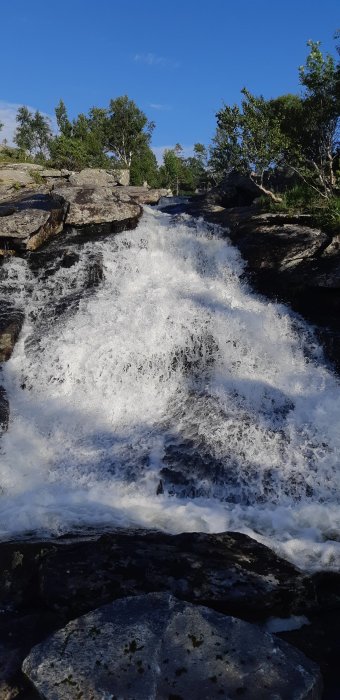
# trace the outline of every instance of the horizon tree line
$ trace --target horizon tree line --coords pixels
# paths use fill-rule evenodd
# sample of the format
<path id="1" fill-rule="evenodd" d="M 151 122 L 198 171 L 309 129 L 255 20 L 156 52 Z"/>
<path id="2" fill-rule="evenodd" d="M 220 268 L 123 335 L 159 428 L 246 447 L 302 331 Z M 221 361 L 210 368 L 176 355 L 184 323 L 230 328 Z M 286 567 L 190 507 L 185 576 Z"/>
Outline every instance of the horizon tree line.
<path id="1" fill-rule="evenodd" d="M 279 170 L 289 171 L 309 191 L 326 201 L 339 190 L 340 118 L 340 63 L 329 54 L 323 55 L 319 42 L 308 41 L 309 52 L 305 64 L 299 68 L 300 94 L 287 94 L 268 99 L 252 94 L 245 86 L 241 91 L 241 104 L 225 105 L 216 113 L 217 125 L 210 149 L 200 143 L 194 144 L 192 156 L 184 157 L 182 146 L 178 142 L 174 148 L 164 150 L 163 163 L 159 166 L 150 145 L 155 125 L 127 94 L 111 100 L 106 108 L 92 107 L 87 114 L 81 113 L 74 120 L 69 118 L 65 103 L 61 99 L 55 110 L 58 132 L 53 134 L 49 118 L 37 111 L 31 112 L 25 105 L 19 108 L 16 116 L 17 126 L 14 141 L 23 157 L 69 170 L 79 170 L 85 167 L 115 168 L 122 167 L 130 169 L 131 184 L 142 185 L 145 180 L 152 187 L 163 186 L 170 187 L 175 194 L 195 191 L 217 183 L 231 171 L 236 170 L 249 176 L 269 195 L 266 185 L 269 173 Z"/>

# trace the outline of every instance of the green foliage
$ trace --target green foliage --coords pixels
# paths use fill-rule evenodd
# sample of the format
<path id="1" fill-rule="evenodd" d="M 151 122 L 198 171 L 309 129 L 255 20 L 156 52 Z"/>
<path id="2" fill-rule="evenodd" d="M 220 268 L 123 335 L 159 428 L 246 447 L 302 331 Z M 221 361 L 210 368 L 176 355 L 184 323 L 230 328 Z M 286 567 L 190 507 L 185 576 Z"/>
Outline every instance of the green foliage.
<path id="1" fill-rule="evenodd" d="M 205 146 L 199 143 L 194 145 L 194 151 L 195 155 L 184 159 L 182 154 L 183 150 L 180 144 L 176 144 L 175 149 L 166 149 L 163 156 L 163 164 L 160 169 L 160 177 L 163 185 L 170 188 L 177 196 L 180 193 L 190 194 L 194 192 L 198 189 L 206 187 L 207 175 L 206 169 L 207 157 L 207 150 Z"/>
<path id="2" fill-rule="evenodd" d="M 30 155 L 44 162 L 48 154 L 48 150 L 52 135 L 50 124 L 48 118 L 43 116 L 39 111 L 32 113 L 27 107 L 23 106 L 18 109 L 16 120 L 18 124 L 15 135 L 14 140 L 21 151 Z"/>
<path id="3" fill-rule="evenodd" d="M 36 184 L 42 184 L 43 180 L 39 170 L 31 169 L 29 173 L 32 178 Z"/>
<path id="4" fill-rule="evenodd" d="M 3 142 L 2 147 L 0 151 L 0 162 L 3 163 L 8 163 L 8 164 L 16 162 L 22 162 L 25 158 L 25 153 L 21 149 L 9 146 Z M 34 158 L 27 158 L 25 159 L 34 162 Z"/>
<path id="5" fill-rule="evenodd" d="M 50 156 L 53 167 L 71 170 L 80 170 L 86 167 L 101 167 L 106 168 L 110 167 L 111 162 L 98 146 L 96 142 L 92 140 L 91 135 L 86 139 L 82 139 L 73 137 L 68 137 L 61 135 L 52 140 L 50 144 Z"/>
<path id="6" fill-rule="evenodd" d="M 111 100 L 107 110 L 94 108 L 90 112 L 90 123 L 101 141 L 106 152 L 112 154 L 118 163 L 126 167 L 130 168 L 133 156 L 135 156 L 146 146 L 150 143 L 151 135 L 155 125 L 147 119 L 146 115 L 139 109 L 133 100 L 131 100 L 125 95 Z"/>
<path id="7" fill-rule="evenodd" d="M 340 196 L 335 196 L 323 202 L 322 205 L 313 210 L 313 217 L 317 225 L 323 230 L 333 233 L 340 233 Z"/>
<path id="8" fill-rule="evenodd" d="M 150 187 L 156 188 L 160 186 L 160 177 L 156 158 L 150 147 L 145 143 L 132 158 L 130 173 L 130 181 L 132 185 L 141 186 L 146 181 Z"/>
<path id="9" fill-rule="evenodd" d="M 252 175 L 262 183 L 265 170 L 267 169 L 279 159 L 284 147 L 284 138 L 280 128 L 279 118 L 274 114 L 269 102 L 261 96 L 257 97 L 252 94 L 244 87 L 242 91 L 243 97 L 240 107 L 233 105 L 232 107 L 226 106 L 217 113 L 217 131 L 213 141 L 210 164 L 213 169 L 222 175 L 233 169 Z"/>
<path id="10" fill-rule="evenodd" d="M 58 127 L 61 135 L 67 138 L 72 137 L 72 124 L 68 118 L 66 106 L 62 100 L 60 100 L 59 103 L 55 109 L 56 118 Z"/>
<path id="11" fill-rule="evenodd" d="M 113 166 L 132 167 L 132 180 L 137 184 L 146 180 L 150 183 L 155 182 L 157 166 L 149 146 L 152 131 L 154 126 L 132 100 L 126 96 L 122 96 L 110 101 L 108 108 L 91 107 L 88 115 L 79 114 L 77 118 L 70 122 L 65 105 L 61 99 L 56 109 L 56 116 L 60 134 L 50 142 L 50 151 L 52 164 L 57 167 L 78 170 L 85 167 L 99 167 L 108 169 Z"/>
<path id="12" fill-rule="evenodd" d="M 234 168 L 249 175 L 262 185 L 264 172 L 271 167 L 284 166 L 297 174 L 305 185 L 313 190 L 321 197 L 326 198 L 330 197 L 337 187 L 336 164 L 339 159 L 339 148 L 340 65 L 335 65 L 334 59 L 329 55 L 323 56 L 319 42 L 308 42 L 309 52 L 305 65 L 299 69 L 300 81 L 304 91 L 302 96 L 292 95 L 285 95 L 269 100 L 252 95 L 247 89 L 243 88 L 241 106 L 224 106 L 217 114 L 217 128 L 211 151 L 210 166 L 218 180 Z"/>
<path id="13" fill-rule="evenodd" d="M 161 180 L 162 178 L 162 184 L 169 188 L 177 195 L 179 194 L 179 189 L 182 166 L 182 160 L 180 156 L 183 148 L 177 143 L 174 149 L 165 149 L 163 156 L 163 164 L 160 170 Z"/>
<path id="14" fill-rule="evenodd" d="M 323 230 L 332 233 L 340 232 L 340 197 L 335 195 L 326 199 L 321 196 L 314 190 L 303 183 L 293 187 L 283 194 L 281 202 L 275 202 L 265 197 L 259 198 L 258 203 L 263 210 L 274 213 L 284 213 L 292 215 L 302 213 L 309 213 L 312 217 L 313 225 L 317 226 Z"/>
<path id="15" fill-rule="evenodd" d="M 319 199 L 317 193 L 303 183 L 296 185 L 285 193 L 284 198 L 285 203 L 288 209 L 304 211 L 307 210 L 315 204 Z"/>

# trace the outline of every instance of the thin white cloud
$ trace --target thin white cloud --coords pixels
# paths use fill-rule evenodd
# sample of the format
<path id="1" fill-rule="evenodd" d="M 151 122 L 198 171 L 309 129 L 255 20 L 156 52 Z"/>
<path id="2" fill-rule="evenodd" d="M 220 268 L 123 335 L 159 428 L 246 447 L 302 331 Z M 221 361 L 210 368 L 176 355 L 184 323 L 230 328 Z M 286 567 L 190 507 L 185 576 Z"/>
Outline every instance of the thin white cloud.
<path id="1" fill-rule="evenodd" d="M 165 150 L 172 149 L 175 147 L 175 143 L 171 145 L 166 145 L 162 146 L 152 147 L 152 150 L 156 157 L 158 163 L 161 164 L 163 160 L 163 155 Z M 194 155 L 194 144 L 188 145 L 182 147 L 183 151 L 181 152 L 181 156 L 185 158 L 190 157 Z"/>
<path id="2" fill-rule="evenodd" d="M 149 107 L 158 111 L 168 111 L 172 108 L 168 105 L 157 103 L 150 103 Z"/>
<path id="3" fill-rule="evenodd" d="M 15 131 L 17 127 L 16 120 L 17 109 L 23 105 L 21 104 L 0 101 L 0 122 L 4 125 L 0 132 L 0 144 L 5 138 L 9 145 L 14 145 L 13 139 Z M 56 122 L 55 117 L 42 112 L 44 116 L 49 118 L 51 122 L 51 127 L 53 131 L 56 131 Z M 36 108 L 28 106 L 29 110 L 35 112 Z"/>
<path id="4" fill-rule="evenodd" d="M 145 64 L 149 66 L 156 66 L 164 68 L 178 68 L 180 65 L 179 61 L 163 57 L 149 52 L 150 53 L 138 53 L 134 55 L 133 60 L 136 62 Z"/>

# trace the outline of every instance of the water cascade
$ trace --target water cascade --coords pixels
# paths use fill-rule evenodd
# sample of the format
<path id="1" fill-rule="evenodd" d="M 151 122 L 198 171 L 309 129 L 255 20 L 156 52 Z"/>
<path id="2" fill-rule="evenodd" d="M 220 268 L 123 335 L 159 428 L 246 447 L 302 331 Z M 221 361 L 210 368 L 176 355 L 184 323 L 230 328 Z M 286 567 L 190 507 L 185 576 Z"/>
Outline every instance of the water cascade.
<path id="1" fill-rule="evenodd" d="M 340 405 L 339 383 L 324 362 L 313 332 L 285 307 L 255 295 L 244 278 L 244 264 L 237 250 L 214 228 L 185 216 L 175 217 L 147 208 L 138 229 L 78 246 L 73 264 L 38 273 L 24 259 L 12 259 L 2 267 L 2 286 L 27 313 L 24 328 L 10 361 L 3 368 L 3 381 L 10 400 L 11 420 L 0 446 L 0 536 L 5 538 L 36 533 L 46 536 L 98 528 L 139 526 L 173 532 L 238 530 L 251 535 L 301 567 L 309 569 L 340 567 L 340 509 L 339 505 Z M 80 295 L 90 259 L 103 269 L 103 280 Z"/>

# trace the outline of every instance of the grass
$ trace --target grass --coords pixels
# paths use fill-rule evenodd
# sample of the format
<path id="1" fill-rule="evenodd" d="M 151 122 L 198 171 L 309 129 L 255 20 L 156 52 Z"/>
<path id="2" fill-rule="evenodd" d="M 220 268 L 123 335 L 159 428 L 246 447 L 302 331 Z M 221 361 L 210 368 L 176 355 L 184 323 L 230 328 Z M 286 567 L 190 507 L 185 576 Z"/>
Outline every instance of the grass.
<path id="1" fill-rule="evenodd" d="M 291 215 L 302 214 L 307 214 L 311 215 L 313 224 L 327 232 L 334 233 L 340 232 L 340 195 L 334 195 L 327 200 L 317 195 L 313 190 L 302 185 L 297 185 L 292 188 L 281 195 L 283 201 L 277 203 L 264 196 L 259 199 L 259 203 L 265 211 L 277 213 L 286 213 Z"/>

